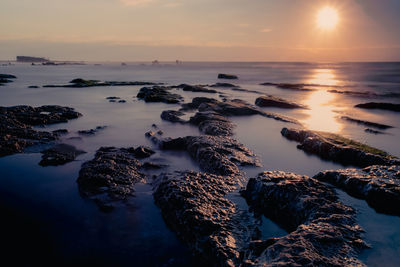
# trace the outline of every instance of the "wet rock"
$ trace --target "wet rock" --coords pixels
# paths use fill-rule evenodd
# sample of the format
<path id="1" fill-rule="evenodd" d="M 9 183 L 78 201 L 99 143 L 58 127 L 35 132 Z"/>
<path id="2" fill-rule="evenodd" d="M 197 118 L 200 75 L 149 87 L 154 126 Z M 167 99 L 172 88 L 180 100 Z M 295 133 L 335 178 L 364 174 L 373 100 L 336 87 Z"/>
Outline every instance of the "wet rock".
<path id="1" fill-rule="evenodd" d="M 181 95 L 171 93 L 168 91 L 172 88 L 155 86 L 153 87 L 142 87 L 137 95 L 137 98 L 142 99 L 146 102 L 163 102 L 168 104 L 172 104 L 181 102 L 183 99 Z"/>
<path id="2" fill-rule="evenodd" d="M 207 136 L 193 136 L 181 137 L 173 139 L 170 138 L 160 139 L 154 136 L 150 139 L 161 147 L 159 148 L 166 150 L 183 150 L 188 152 L 192 158 L 196 160 L 202 169 L 210 173 L 221 175 L 239 175 L 240 173 L 238 166 L 244 166 L 248 165 L 253 166 L 259 166 L 259 162 L 255 154 L 243 145 L 233 139 L 228 137 L 211 136 Z"/>
<path id="3" fill-rule="evenodd" d="M 262 243 L 261 249 L 257 249 L 254 254 L 249 256 L 246 262 L 247 266 L 364 266 L 356 257 L 360 250 L 368 246 L 361 240 L 362 230 L 357 223 L 354 209 L 341 203 L 332 189 L 315 179 L 295 174 L 278 171 L 268 171 L 259 174 L 257 178 L 251 178 L 246 188 L 242 193 L 247 200 L 252 209 L 262 213 L 267 217 L 273 220 L 290 232 L 288 235 Z M 264 249 L 260 256 L 256 256 Z"/>
<path id="4" fill-rule="evenodd" d="M 297 91 L 313 91 L 316 89 L 307 88 L 307 86 L 312 86 L 314 85 L 306 84 L 300 84 L 282 83 L 277 83 L 265 82 L 267 83 L 262 83 L 259 85 L 268 86 L 274 86 L 281 89 L 285 89 Z"/>
<path id="5" fill-rule="evenodd" d="M 58 144 L 50 148 L 45 150 L 40 153 L 44 154 L 42 155 L 42 159 L 39 163 L 39 165 L 44 166 L 54 166 L 63 165 L 69 162 L 74 161 L 76 157 L 87 152 L 77 149 L 74 146 L 66 144 Z"/>
<path id="6" fill-rule="evenodd" d="M 163 135 L 165 133 L 161 130 L 160 130 L 158 131 L 157 132 L 158 135 Z"/>
<path id="7" fill-rule="evenodd" d="M 187 122 L 179 117 L 184 116 L 184 113 L 180 111 L 170 110 L 166 110 L 161 113 L 161 118 L 164 120 L 172 122 L 185 123 Z"/>
<path id="8" fill-rule="evenodd" d="M 223 87 L 228 88 L 232 88 L 237 87 L 236 85 L 229 83 L 216 83 L 210 86 L 211 87 L 218 87 L 225 88 Z"/>
<path id="9" fill-rule="evenodd" d="M 235 126 L 228 118 L 222 116 L 215 112 L 211 111 L 206 111 L 204 112 L 197 112 L 194 116 L 190 118 L 190 123 L 198 126 L 201 132 L 209 135 L 220 136 L 229 136 L 233 135 L 233 130 Z"/>
<path id="10" fill-rule="evenodd" d="M 283 128 L 281 133 L 285 138 L 301 143 L 297 147 L 308 153 L 317 155 L 322 158 L 340 163 L 344 165 L 350 165 L 362 167 L 365 167 L 373 165 L 387 165 L 400 164 L 399 160 L 383 151 L 349 139 L 333 134 L 322 132 L 304 130 Z"/>
<path id="11" fill-rule="evenodd" d="M 39 86 L 33 85 L 32 86 L 28 86 L 28 88 L 35 89 L 39 88 Z"/>
<path id="12" fill-rule="evenodd" d="M 186 111 L 192 110 L 194 109 L 198 109 L 201 104 L 206 103 L 218 103 L 219 101 L 213 98 L 201 97 L 196 97 L 194 98 L 193 98 L 191 103 L 186 103 L 182 104 L 182 106 L 181 110 Z"/>
<path id="13" fill-rule="evenodd" d="M 0 79 L 0 84 L 10 83 L 13 82 L 12 80 L 8 79 Z"/>
<path id="14" fill-rule="evenodd" d="M 306 108 L 304 106 L 287 100 L 269 95 L 267 96 L 262 96 L 257 98 L 255 102 L 256 105 L 262 107 L 276 107 L 289 109 L 304 108 Z"/>
<path id="15" fill-rule="evenodd" d="M 387 110 L 391 111 L 400 112 L 400 104 L 386 103 L 368 102 L 370 103 L 367 103 L 355 105 L 355 107 L 365 109 L 376 109 Z"/>
<path id="16" fill-rule="evenodd" d="M 263 94 L 265 93 L 255 90 L 251 90 L 238 87 L 235 87 L 230 90 L 244 92 L 259 94 Z"/>
<path id="17" fill-rule="evenodd" d="M 148 147 L 142 146 L 140 146 L 133 150 L 133 152 L 136 158 L 145 158 L 149 157 L 155 153 L 156 152 L 152 150 Z"/>
<path id="18" fill-rule="evenodd" d="M 70 132 L 66 129 L 60 129 L 52 131 L 52 133 L 58 136 L 60 136 L 68 134 Z"/>
<path id="19" fill-rule="evenodd" d="M 328 182 L 342 189 L 352 196 L 366 200 L 368 204 L 379 212 L 400 216 L 400 166 L 393 165 L 391 166 L 384 166 L 376 165 L 365 168 L 361 170 L 355 169 L 332 170 L 321 172 L 314 177 L 315 178 L 321 181 Z"/>
<path id="20" fill-rule="evenodd" d="M 381 129 L 386 129 L 393 128 L 393 126 L 383 124 L 379 123 L 362 120 L 357 119 L 346 116 L 341 116 L 341 119 L 351 122 L 363 125 L 367 125 L 365 126 Z"/>
<path id="21" fill-rule="evenodd" d="M 143 163 L 141 168 L 146 170 L 157 169 L 161 169 L 166 167 L 169 165 L 160 164 L 152 162 L 147 162 Z"/>
<path id="22" fill-rule="evenodd" d="M 78 131 L 78 134 L 87 136 L 91 136 L 94 135 L 100 131 L 105 129 L 106 128 L 108 127 L 106 126 L 97 126 L 95 129 L 83 130 Z"/>
<path id="23" fill-rule="evenodd" d="M 328 92 L 333 93 L 340 94 L 357 97 L 374 98 L 381 97 L 394 98 L 398 98 L 400 97 L 400 93 L 394 92 L 381 93 L 377 93 L 369 91 L 352 91 L 344 90 L 344 91 L 333 89 L 335 90 L 328 90 Z"/>
<path id="24" fill-rule="evenodd" d="M 101 147 L 96 153 L 94 159 L 84 163 L 82 166 L 77 180 L 80 192 L 82 196 L 94 199 L 100 208 L 105 207 L 109 209 L 112 209 L 114 201 L 125 200 L 134 194 L 134 185 L 139 182 L 144 182 L 145 176 L 142 172 L 138 171 L 142 165 L 128 149 L 111 147 Z"/>
<path id="25" fill-rule="evenodd" d="M 149 131 L 145 133 L 146 138 L 147 137 L 151 137 L 155 135 L 155 132 L 151 131 Z"/>
<path id="26" fill-rule="evenodd" d="M 235 211 L 235 207 L 233 203 L 224 198 L 225 194 L 235 189 L 236 182 L 235 179 L 210 174 L 188 171 L 186 172 L 176 172 L 168 174 L 162 174 L 158 176 L 154 183 L 154 197 L 156 205 L 160 207 L 163 217 L 167 224 L 178 236 L 180 240 L 187 244 L 194 253 L 202 258 L 204 262 L 210 263 L 214 266 L 239 266 L 240 258 L 240 254 L 238 250 L 238 245 L 235 236 L 232 232 L 232 228 L 238 228 L 231 219 Z"/>
<path id="27" fill-rule="evenodd" d="M 107 100 L 119 100 L 120 98 L 121 97 L 111 96 L 110 97 L 106 97 Z"/>
<path id="28" fill-rule="evenodd" d="M 230 74 L 218 74 L 218 79 L 238 79 L 238 76 Z"/>
<path id="29" fill-rule="evenodd" d="M 59 136 L 58 132 L 54 133 L 34 130 L 31 126 L 39 126 L 64 122 L 66 122 L 71 119 L 77 118 L 82 115 L 71 108 L 58 106 L 43 106 L 39 107 L 23 106 L 14 106 L 12 107 L 0 107 L 0 156 L 11 155 L 9 154 L 20 153 L 27 147 L 56 140 Z"/>
<path id="30" fill-rule="evenodd" d="M 375 130 L 368 128 L 364 130 L 366 133 L 369 133 L 377 135 L 380 134 L 386 134 L 386 133 L 381 131 Z"/>
<path id="31" fill-rule="evenodd" d="M 0 79 L 16 79 L 17 77 L 13 75 L 7 74 L 0 74 Z"/>
<path id="32" fill-rule="evenodd" d="M 118 103 L 126 103 L 128 101 L 124 100 L 119 100 Z"/>
<path id="33" fill-rule="evenodd" d="M 191 85 L 185 84 L 181 87 L 183 91 L 199 92 L 210 93 L 217 93 L 217 91 L 212 89 L 207 89 L 206 87 L 199 85 Z"/>
<path id="34" fill-rule="evenodd" d="M 77 78 L 70 81 L 69 84 L 59 85 L 45 85 L 42 87 L 63 87 L 78 88 L 91 87 L 112 86 L 138 86 L 153 85 L 157 85 L 157 83 L 150 82 L 132 81 L 104 81 L 104 82 L 96 80 L 86 80 L 81 78 Z"/>

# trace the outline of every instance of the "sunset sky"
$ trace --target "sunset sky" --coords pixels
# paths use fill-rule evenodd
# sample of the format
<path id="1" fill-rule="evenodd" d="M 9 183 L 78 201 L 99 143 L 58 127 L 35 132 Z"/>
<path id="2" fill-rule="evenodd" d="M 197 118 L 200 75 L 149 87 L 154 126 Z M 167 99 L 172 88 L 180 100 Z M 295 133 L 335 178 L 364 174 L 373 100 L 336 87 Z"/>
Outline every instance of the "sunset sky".
<path id="1" fill-rule="evenodd" d="M 1 0 L 0 9 L 0 59 L 14 59 L 16 55 L 43 56 L 61 60 L 132 61 L 154 60 L 233 61 L 400 61 L 400 0 L 342 0 L 338 1 L 318 0 L 17 0 Z M 331 29 L 318 28 L 317 17 L 318 11 L 327 6 L 336 10 L 339 18 L 337 25 Z"/>

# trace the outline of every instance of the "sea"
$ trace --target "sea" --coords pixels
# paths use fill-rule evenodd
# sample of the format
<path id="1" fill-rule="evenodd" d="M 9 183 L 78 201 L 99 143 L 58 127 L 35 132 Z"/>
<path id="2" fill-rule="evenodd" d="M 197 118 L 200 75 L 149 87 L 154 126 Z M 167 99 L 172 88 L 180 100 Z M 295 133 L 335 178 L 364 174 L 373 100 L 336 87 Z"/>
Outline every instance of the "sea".
<path id="1" fill-rule="evenodd" d="M 72 265 L 105 266 L 195 266 L 197 261 L 190 251 L 165 224 L 159 209 L 154 203 L 151 177 L 144 184 L 137 184 L 135 196 L 125 203 L 120 203 L 112 213 L 101 212 L 94 202 L 81 196 L 76 182 L 81 164 L 93 158 L 96 150 L 103 146 L 127 147 L 145 145 L 155 150 L 152 160 L 169 166 L 163 172 L 179 170 L 200 170 L 198 165 L 184 152 L 168 152 L 159 150 L 144 135 L 155 124 L 169 137 L 175 137 L 201 134 L 197 127 L 162 121 L 160 115 L 163 110 L 179 110 L 178 104 L 146 103 L 135 97 L 142 86 L 128 86 L 73 88 L 47 88 L 41 86 L 51 84 L 65 84 L 76 78 L 106 81 L 144 81 L 162 83 L 167 85 L 192 84 L 210 85 L 219 82 L 229 82 L 247 90 L 241 91 L 218 87 L 219 94 L 196 93 L 177 90 L 184 98 L 184 102 L 191 102 L 192 98 L 201 96 L 217 98 L 241 99 L 253 104 L 260 95 L 272 95 L 305 105 L 307 109 L 290 110 L 274 108 L 261 109 L 297 119 L 305 128 L 335 133 L 383 150 L 400 158 L 400 113 L 381 110 L 364 110 L 353 106 L 369 102 L 386 102 L 400 104 L 400 62 L 351 63 L 259 62 L 164 62 L 157 64 L 142 62 L 95 62 L 82 65 L 69 65 L 47 66 L 18 63 L 0 65 L 0 72 L 17 76 L 15 81 L 0 87 L 0 106 L 29 105 L 62 105 L 74 108 L 84 116 L 70 122 L 37 128 L 44 130 L 68 129 L 70 133 L 61 140 L 87 152 L 71 163 L 55 167 L 43 167 L 38 165 L 43 147 L 33 147 L 22 153 L 0 158 L 0 207 L 1 215 L 0 232 L 5 249 L 0 255 L 12 258 L 16 266 Z M 326 161 L 297 149 L 297 144 L 281 137 L 281 128 L 297 126 L 256 115 L 230 118 L 236 125 L 234 138 L 256 153 L 262 165 L 256 168 L 242 167 L 247 180 L 265 170 L 279 170 L 312 176 L 323 170 L 352 167 Z M 400 217 L 379 214 L 364 201 L 354 198 L 337 189 L 340 200 L 356 209 L 358 223 L 365 229 L 364 240 L 372 247 L 363 251 L 359 258 L 369 266 L 400 266 Z M 366 132 L 366 126 L 345 120 L 343 116 L 394 126 L 380 134 Z M 279 237 L 288 233 L 266 217 L 262 217 L 262 237 Z M 93 136 L 76 139 L 79 130 L 91 129 L 99 126 L 108 127 Z M 301 84 L 309 90 L 287 90 L 275 85 L 266 86 L 261 83 L 285 84 Z M 237 192 L 230 197 L 244 213 L 250 214 L 247 205 Z M 216 78 L 220 72 L 239 76 L 238 80 L 223 80 Z M 109 102 L 106 98 L 112 96 L 119 97 L 127 103 Z"/>

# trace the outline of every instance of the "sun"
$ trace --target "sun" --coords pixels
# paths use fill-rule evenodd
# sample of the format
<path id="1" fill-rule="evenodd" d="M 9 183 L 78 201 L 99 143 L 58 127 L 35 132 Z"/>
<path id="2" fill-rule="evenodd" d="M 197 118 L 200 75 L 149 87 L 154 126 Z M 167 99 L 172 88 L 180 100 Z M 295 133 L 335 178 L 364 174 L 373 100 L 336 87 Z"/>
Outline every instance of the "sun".
<path id="1" fill-rule="evenodd" d="M 335 28 L 339 21 L 339 16 L 338 11 L 334 8 L 327 6 L 318 11 L 317 17 L 316 19 L 317 25 L 320 29 L 325 30 L 331 30 Z"/>

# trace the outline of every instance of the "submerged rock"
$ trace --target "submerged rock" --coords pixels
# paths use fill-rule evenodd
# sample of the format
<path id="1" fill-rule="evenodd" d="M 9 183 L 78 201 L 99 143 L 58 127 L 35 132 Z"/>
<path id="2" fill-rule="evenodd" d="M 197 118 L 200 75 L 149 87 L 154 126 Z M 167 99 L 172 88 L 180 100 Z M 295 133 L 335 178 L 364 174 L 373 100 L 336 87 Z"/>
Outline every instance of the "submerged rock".
<path id="1" fill-rule="evenodd" d="M 368 204 L 379 212 L 400 216 L 400 166 L 382 166 L 376 165 L 365 168 L 361 170 L 355 169 L 332 170 L 321 172 L 314 177 L 319 180 L 330 183 L 342 189 L 351 195 L 366 200 Z"/>
<path id="2" fill-rule="evenodd" d="M 79 136 L 80 135 L 84 135 L 89 136 L 94 135 L 100 131 L 105 129 L 108 127 L 106 126 L 97 126 L 96 128 L 87 130 L 82 130 L 78 131 Z"/>
<path id="3" fill-rule="evenodd" d="M 166 110 L 161 113 L 161 118 L 164 120 L 172 122 L 185 123 L 187 122 L 179 117 L 184 116 L 184 113 L 180 111 L 170 110 Z"/>
<path id="4" fill-rule="evenodd" d="M 77 78 L 70 81 L 69 84 L 59 85 L 45 85 L 42 87 L 63 87 L 78 88 L 91 87 L 112 86 L 138 86 L 153 85 L 157 85 L 157 83 L 150 82 L 134 81 L 104 81 L 104 82 L 96 80 L 86 80 L 81 78 Z"/>
<path id="5" fill-rule="evenodd" d="M 346 116 L 342 116 L 341 119 L 351 122 L 368 126 L 368 127 L 372 127 L 380 129 L 386 129 L 393 128 L 393 126 L 368 121 L 362 120 L 357 119 Z"/>
<path id="6" fill-rule="evenodd" d="M 238 166 L 243 166 L 248 165 L 255 166 L 259 166 L 258 160 L 254 153 L 234 139 L 228 137 L 210 136 L 191 136 L 175 138 L 175 139 L 170 138 L 160 139 L 154 136 L 150 139 L 161 147 L 161 149 L 168 150 L 183 150 L 188 152 L 192 158 L 196 160 L 202 169 L 210 173 L 221 175 L 239 175 L 240 173 Z"/>
<path id="7" fill-rule="evenodd" d="M 39 163 L 39 165 L 44 166 L 54 166 L 63 165 L 69 162 L 74 161 L 76 157 L 87 152 L 77 149 L 74 146 L 66 144 L 58 144 L 50 148 L 45 150 L 40 153 L 44 154 L 42 155 L 42 159 Z"/>
<path id="8" fill-rule="evenodd" d="M 210 103 L 219 103 L 219 101 L 213 98 L 201 97 L 196 97 L 194 98 L 193 98 L 191 103 L 186 103 L 182 104 L 182 106 L 181 110 L 186 111 L 192 110 L 194 109 L 198 109 L 201 104 Z"/>
<path id="9" fill-rule="evenodd" d="M 168 104 L 172 104 L 181 102 L 183 99 L 181 95 L 171 93 L 168 91 L 172 89 L 168 87 L 153 86 L 155 87 L 142 87 L 137 95 L 137 98 L 142 99 L 146 102 L 163 102 Z"/>
<path id="10" fill-rule="evenodd" d="M 284 99 L 269 95 L 267 96 L 262 96 L 257 98 L 255 102 L 256 105 L 262 107 L 275 107 L 291 109 L 301 108 L 305 108 L 304 106 L 293 102 L 288 101 Z"/>
<path id="11" fill-rule="evenodd" d="M 218 74 L 218 79 L 238 79 L 238 76 L 230 74 Z"/>
<path id="12" fill-rule="evenodd" d="M 191 85 L 185 84 L 181 87 L 183 91 L 199 92 L 210 93 L 217 93 L 217 91 L 213 89 L 207 89 L 206 87 L 199 85 Z"/>
<path id="13" fill-rule="evenodd" d="M 375 130 L 368 128 L 367 127 L 364 131 L 367 133 L 376 134 L 374 135 L 382 134 L 386 134 L 386 133 L 381 131 Z"/>
<path id="14" fill-rule="evenodd" d="M 285 138 L 301 143 L 297 147 L 308 153 L 314 154 L 324 159 L 331 160 L 346 165 L 352 165 L 361 167 L 365 167 L 373 165 L 387 165 L 400 164 L 399 160 L 383 151 L 349 139 L 347 139 L 338 135 L 322 132 L 304 130 L 283 128 L 281 133 Z"/>
<path id="15" fill-rule="evenodd" d="M 239 87 L 235 85 L 230 83 L 216 83 L 210 86 L 211 87 L 218 87 L 225 88 L 223 87 L 227 88 L 230 88 Z"/>
<path id="16" fill-rule="evenodd" d="M 316 85 L 306 84 L 300 84 L 282 83 L 278 83 L 264 82 L 266 83 L 262 83 L 259 85 L 268 86 L 274 86 L 281 89 L 285 89 L 297 91 L 313 91 L 316 89 L 307 88 L 307 86 L 314 86 Z"/>
<path id="17" fill-rule="evenodd" d="M 16 79 L 17 77 L 13 75 L 7 74 L 0 74 L 0 79 Z"/>
<path id="18" fill-rule="evenodd" d="M 99 207 L 103 210 L 107 211 L 113 208 L 112 202 L 118 200 L 125 200 L 134 194 L 134 185 L 139 182 L 144 182 L 145 176 L 142 172 L 139 171 L 142 165 L 135 157 L 135 153 L 131 153 L 132 149 L 128 149 L 111 147 L 101 147 L 96 153 L 94 159 L 84 163 L 81 168 L 77 181 L 79 186 L 80 193 L 85 197 L 89 197 L 95 200 Z"/>
<path id="19" fill-rule="evenodd" d="M 235 205 L 223 197 L 229 192 L 235 190 L 236 180 L 232 178 L 190 171 L 184 172 L 177 172 L 166 174 L 162 174 L 156 178 L 153 195 L 156 203 L 160 208 L 164 219 L 169 227 L 174 231 L 183 242 L 187 244 L 194 253 L 202 258 L 204 262 L 216 266 L 239 266 L 240 256 L 236 239 L 232 229 L 238 227 L 231 219 L 235 211 Z"/>
<path id="20" fill-rule="evenodd" d="M 370 102 L 368 103 L 367 103 L 355 105 L 355 107 L 359 108 L 368 109 L 376 109 L 387 110 L 391 111 L 400 112 L 400 104 L 386 103 L 382 103 Z"/>
<path id="21" fill-rule="evenodd" d="M 0 107 L 0 156 L 10 155 L 16 153 L 21 153 L 26 147 L 42 143 L 46 143 L 58 139 L 60 133 L 54 132 L 38 131 L 33 129 L 32 126 L 38 126 L 58 123 L 67 122 L 68 120 L 77 118 L 81 116 L 81 114 L 68 107 L 54 106 L 48 106 L 37 107 L 25 106 Z"/>
<path id="22" fill-rule="evenodd" d="M 144 146 L 140 146 L 133 150 L 132 151 L 136 158 L 147 158 L 154 154 L 156 152 L 154 151 L 148 147 Z"/>
<path id="23" fill-rule="evenodd" d="M 362 248 L 368 247 L 361 239 L 362 229 L 356 222 L 354 209 L 339 202 L 337 197 L 332 189 L 315 179 L 295 174 L 278 171 L 268 171 L 259 174 L 257 178 L 251 178 L 246 188 L 242 193 L 252 208 L 270 218 L 289 231 L 289 235 L 260 242 L 263 246 L 260 252 L 251 254 L 246 262 L 250 266 L 364 266 L 356 257 Z"/>

